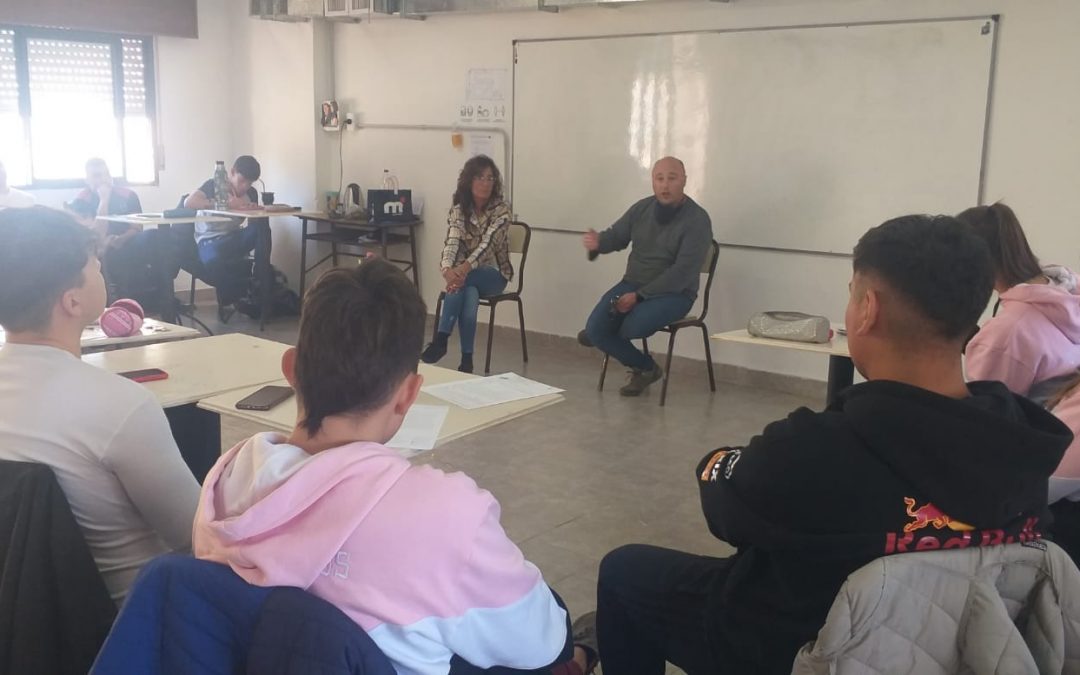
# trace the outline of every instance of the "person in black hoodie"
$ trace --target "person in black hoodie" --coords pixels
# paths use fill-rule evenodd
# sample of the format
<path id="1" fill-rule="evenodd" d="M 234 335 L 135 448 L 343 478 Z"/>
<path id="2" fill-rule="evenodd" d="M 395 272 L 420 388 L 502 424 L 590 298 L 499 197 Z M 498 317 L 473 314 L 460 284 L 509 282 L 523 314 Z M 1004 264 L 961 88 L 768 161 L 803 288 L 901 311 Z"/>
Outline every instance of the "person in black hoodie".
<path id="1" fill-rule="evenodd" d="M 626 546 L 609 553 L 600 565 L 596 630 L 605 675 L 663 673 L 667 660 L 691 673 L 789 673 L 798 648 L 815 638 L 842 583 L 849 574 L 877 557 L 908 552 L 1030 542 L 1042 537 L 1047 524 L 1047 484 L 1073 434 L 1046 411 L 995 382 L 964 383 L 960 351 L 992 293 L 993 277 L 988 249 L 966 226 L 948 216 L 905 216 L 869 230 L 856 245 L 846 320 L 851 357 L 867 382 L 850 387 L 823 413 L 803 408 L 768 426 L 745 447 L 726 447 L 707 454 L 695 471 L 710 532 L 738 549 L 733 557 L 720 559 L 641 545 Z"/>

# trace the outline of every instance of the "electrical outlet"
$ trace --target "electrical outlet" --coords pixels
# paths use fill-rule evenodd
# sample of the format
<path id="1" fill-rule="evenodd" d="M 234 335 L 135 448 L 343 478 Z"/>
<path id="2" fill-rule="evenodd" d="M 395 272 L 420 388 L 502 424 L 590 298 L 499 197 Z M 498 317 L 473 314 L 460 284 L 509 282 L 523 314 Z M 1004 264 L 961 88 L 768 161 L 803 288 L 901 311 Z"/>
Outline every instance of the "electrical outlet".
<path id="1" fill-rule="evenodd" d="M 347 128 L 356 128 L 356 116 L 352 113 L 345 113 L 344 118 L 344 123 Z"/>

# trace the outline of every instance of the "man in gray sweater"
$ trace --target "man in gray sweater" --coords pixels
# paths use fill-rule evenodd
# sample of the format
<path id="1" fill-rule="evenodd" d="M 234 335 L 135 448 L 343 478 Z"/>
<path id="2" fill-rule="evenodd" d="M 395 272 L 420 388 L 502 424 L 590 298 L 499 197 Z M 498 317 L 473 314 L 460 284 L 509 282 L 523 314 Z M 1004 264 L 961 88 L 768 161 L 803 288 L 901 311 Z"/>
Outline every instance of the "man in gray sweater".
<path id="1" fill-rule="evenodd" d="M 586 346 L 595 346 L 631 369 L 629 381 L 619 392 L 625 396 L 639 396 L 649 385 L 663 378 L 663 371 L 653 359 L 635 347 L 632 341 L 650 336 L 663 327 L 686 316 L 696 299 L 700 273 L 712 239 L 711 221 L 706 211 L 685 194 L 686 175 L 683 163 L 675 157 L 665 157 L 654 164 L 652 174 L 653 196 L 640 200 L 609 228 L 599 233 L 591 229 L 584 235 L 583 242 L 591 260 L 598 255 L 622 250 L 633 244 L 623 280 L 602 296 L 577 339 Z"/>

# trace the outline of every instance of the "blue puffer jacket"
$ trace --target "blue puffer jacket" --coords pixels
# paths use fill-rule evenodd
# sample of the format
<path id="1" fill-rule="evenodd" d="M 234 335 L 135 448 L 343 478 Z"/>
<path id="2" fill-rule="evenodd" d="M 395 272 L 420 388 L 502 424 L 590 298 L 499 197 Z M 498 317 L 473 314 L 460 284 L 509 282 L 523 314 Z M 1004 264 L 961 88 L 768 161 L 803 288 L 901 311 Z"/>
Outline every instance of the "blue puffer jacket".
<path id="1" fill-rule="evenodd" d="M 228 567 L 184 556 L 168 555 L 154 560 L 142 570 L 91 672 L 95 675 L 177 675 L 195 673 L 207 675 L 233 675 L 240 673 L 268 675 L 394 675 L 392 665 L 365 633 L 336 607 L 297 588 L 265 588 L 247 584 Z"/>

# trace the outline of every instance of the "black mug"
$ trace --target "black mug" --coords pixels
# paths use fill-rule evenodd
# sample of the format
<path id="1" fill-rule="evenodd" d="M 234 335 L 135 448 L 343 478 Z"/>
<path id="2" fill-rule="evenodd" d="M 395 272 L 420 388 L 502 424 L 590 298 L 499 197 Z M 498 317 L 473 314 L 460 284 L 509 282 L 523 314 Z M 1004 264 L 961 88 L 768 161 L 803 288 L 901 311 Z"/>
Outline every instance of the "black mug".
<path id="1" fill-rule="evenodd" d="M 269 206 L 274 204 L 275 196 L 275 192 L 261 192 L 262 200 L 263 205 Z"/>

